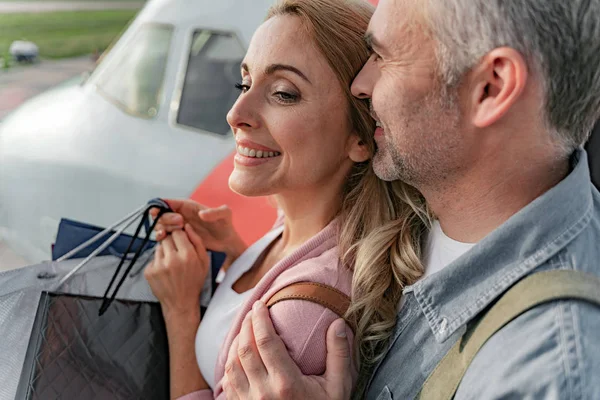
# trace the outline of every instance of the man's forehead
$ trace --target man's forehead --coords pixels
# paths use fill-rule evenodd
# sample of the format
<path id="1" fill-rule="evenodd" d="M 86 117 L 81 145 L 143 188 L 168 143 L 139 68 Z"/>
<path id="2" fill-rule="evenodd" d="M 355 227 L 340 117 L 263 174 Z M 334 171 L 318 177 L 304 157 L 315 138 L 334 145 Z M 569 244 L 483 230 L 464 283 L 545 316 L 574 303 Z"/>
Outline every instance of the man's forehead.
<path id="1" fill-rule="evenodd" d="M 425 0 L 381 0 L 370 22 L 368 30 L 368 34 L 375 43 L 379 44 L 386 50 L 392 50 L 397 47 L 412 47 L 412 42 L 423 38 L 424 26 L 424 20 Z"/>

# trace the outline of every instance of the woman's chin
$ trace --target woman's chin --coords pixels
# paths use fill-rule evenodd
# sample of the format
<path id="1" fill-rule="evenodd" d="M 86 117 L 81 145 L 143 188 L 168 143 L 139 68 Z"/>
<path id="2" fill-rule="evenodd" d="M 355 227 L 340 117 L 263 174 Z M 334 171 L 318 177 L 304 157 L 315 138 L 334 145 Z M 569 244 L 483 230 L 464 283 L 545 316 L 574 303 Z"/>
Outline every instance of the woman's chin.
<path id="1" fill-rule="evenodd" d="M 267 196 L 273 194 L 267 185 L 263 183 L 258 185 L 254 180 L 252 181 L 238 177 L 234 171 L 229 179 L 229 186 L 232 191 L 240 195 L 248 197 L 252 197 Z"/>

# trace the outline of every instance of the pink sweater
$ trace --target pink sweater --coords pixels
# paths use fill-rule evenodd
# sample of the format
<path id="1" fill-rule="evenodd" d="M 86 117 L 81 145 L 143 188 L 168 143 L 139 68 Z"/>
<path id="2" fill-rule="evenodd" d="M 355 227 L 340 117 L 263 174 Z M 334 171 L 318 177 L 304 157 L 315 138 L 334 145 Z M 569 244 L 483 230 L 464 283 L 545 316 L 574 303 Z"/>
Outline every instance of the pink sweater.
<path id="1" fill-rule="evenodd" d="M 276 264 L 258 283 L 251 297 L 244 303 L 229 332 L 220 351 L 215 371 L 215 382 L 218 382 L 214 392 L 210 390 L 202 390 L 181 397 L 177 400 L 191 400 L 226 399 L 222 388 L 222 382 L 229 349 L 240 331 L 243 320 L 257 300 L 266 301 L 279 290 L 293 283 L 306 281 L 326 284 L 350 295 L 352 272 L 340 264 L 337 246 L 338 221 L 334 221 L 291 254 Z M 326 355 L 326 333 L 330 324 L 339 317 L 332 311 L 320 305 L 306 301 L 290 300 L 275 304 L 270 310 L 271 318 L 275 327 L 288 349 L 291 356 L 305 375 L 320 375 L 325 371 Z M 349 335 L 348 339 L 351 344 L 354 337 Z"/>

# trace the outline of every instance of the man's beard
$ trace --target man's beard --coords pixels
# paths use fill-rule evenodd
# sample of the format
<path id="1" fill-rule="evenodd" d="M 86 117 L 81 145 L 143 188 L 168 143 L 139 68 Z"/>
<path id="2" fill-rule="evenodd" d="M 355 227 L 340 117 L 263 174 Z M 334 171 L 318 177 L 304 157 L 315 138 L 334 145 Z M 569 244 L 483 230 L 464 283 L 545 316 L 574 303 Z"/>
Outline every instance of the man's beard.
<path id="1" fill-rule="evenodd" d="M 381 179 L 385 181 L 392 181 L 401 179 L 407 183 L 410 181 L 413 174 L 412 170 L 407 166 L 403 157 L 399 152 L 397 147 L 386 137 L 379 139 L 386 142 L 382 147 L 377 147 L 373 160 L 373 168 L 376 175 Z"/>
<path id="2" fill-rule="evenodd" d="M 449 172 L 455 169 L 459 150 L 460 139 L 459 135 L 460 113 L 457 101 L 450 101 L 446 91 L 443 96 L 439 93 L 428 97 L 421 102 L 405 110 L 405 119 L 399 124 L 404 128 L 394 133 L 385 131 L 383 136 L 378 139 L 378 147 L 374 156 L 373 163 L 373 170 L 379 178 L 386 181 L 401 180 L 416 187 L 435 183 L 445 179 Z"/>

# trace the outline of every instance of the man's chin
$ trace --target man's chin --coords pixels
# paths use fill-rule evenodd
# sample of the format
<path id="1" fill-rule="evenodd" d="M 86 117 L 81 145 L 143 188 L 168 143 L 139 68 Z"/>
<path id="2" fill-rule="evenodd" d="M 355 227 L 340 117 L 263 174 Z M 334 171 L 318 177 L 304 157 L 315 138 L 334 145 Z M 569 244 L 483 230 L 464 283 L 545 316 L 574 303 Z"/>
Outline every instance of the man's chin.
<path id="1" fill-rule="evenodd" d="M 383 156 L 379 153 L 377 153 L 374 158 L 373 163 L 373 169 L 378 178 L 385 181 L 393 181 L 401 178 L 399 175 L 392 160 Z"/>

